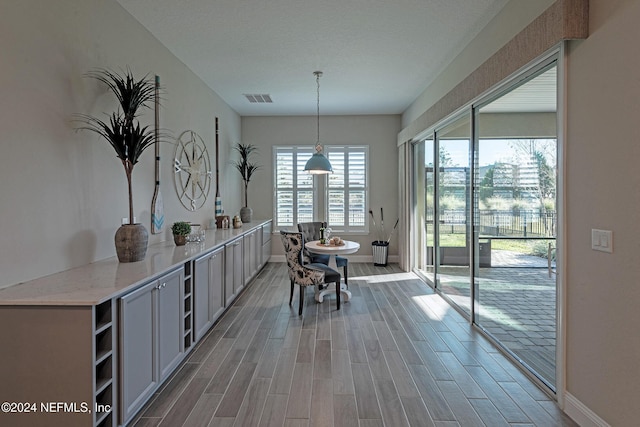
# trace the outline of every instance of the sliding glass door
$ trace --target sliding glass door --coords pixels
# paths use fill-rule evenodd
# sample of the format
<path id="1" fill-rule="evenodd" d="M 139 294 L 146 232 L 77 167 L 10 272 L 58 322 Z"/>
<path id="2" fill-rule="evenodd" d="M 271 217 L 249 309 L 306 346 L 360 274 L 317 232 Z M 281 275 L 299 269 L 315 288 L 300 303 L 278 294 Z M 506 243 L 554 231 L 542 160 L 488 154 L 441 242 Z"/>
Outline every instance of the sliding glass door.
<path id="1" fill-rule="evenodd" d="M 556 67 L 554 65 L 529 78 L 516 87 L 475 109 L 477 174 L 474 185 L 474 196 L 477 201 L 477 238 L 491 253 L 490 265 L 483 267 L 481 250 L 477 257 L 480 266 L 475 272 L 475 302 L 474 321 L 501 344 L 516 358 L 553 389 L 555 383 L 556 321 L 555 240 L 557 231 L 556 186 L 557 164 L 556 97 Z"/>
<path id="2" fill-rule="evenodd" d="M 414 270 L 493 339 L 508 353 L 554 391 L 555 387 L 556 329 L 556 289 L 555 240 L 557 231 L 556 186 L 557 169 L 556 66 L 554 62 L 523 77 L 509 88 L 434 129 L 413 147 L 414 201 Z"/>
<path id="3" fill-rule="evenodd" d="M 414 223 L 413 227 L 414 243 L 416 257 L 415 264 L 417 269 L 429 284 L 434 287 L 436 283 L 435 267 L 436 261 L 436 255 L 434 251 L 436 234 L 435 229 L 435 194 L 434 169 L 435 165 L 434 158 L 435 149 L 433 134 L 414 146 L 413 160 L 414 192 L 413 196 L 415 209 L 413 215 Z"/>
<path id="4" fill-rule="evenodd" d="M 470 164 L 471 130 L 469 115 L 465 115 L 443 127 L 414 146 L 414 175 L 417 183 L 414 193 L 415 205 L 414 220 L 416 255 L 416 267 L 429 284 L 440 291 L 457 307 L 468 315 L 471 313 L 470 248 L 473 243 L 470 217 L 471 171 Z"/>
<path id="5" fill-rule="evenodd" d="M 436 185 L 437 211 L 435 232 L 437 236 L 439 259 L 437 270 L 437 285 L 444 295 L 450 299 L 457 307 L 469 315 L 471 311 L 471 300 L 470 296 L 471 284 L 470 248 L 473 243 L 470 213 L 471 199 L 471 170 L 470 165 L 471 131 L 470 116 L 467 114 L 435 132 L 438 157 L 438 165 L 434 180 Z"/>

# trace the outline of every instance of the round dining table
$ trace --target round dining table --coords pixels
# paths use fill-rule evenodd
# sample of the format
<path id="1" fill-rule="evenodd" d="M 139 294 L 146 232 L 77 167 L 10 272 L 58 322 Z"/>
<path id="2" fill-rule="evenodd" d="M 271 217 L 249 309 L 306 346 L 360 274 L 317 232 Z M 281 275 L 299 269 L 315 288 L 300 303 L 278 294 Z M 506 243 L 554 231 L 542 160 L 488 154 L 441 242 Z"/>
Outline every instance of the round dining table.
<path id="1" fill-rule="evenodd" d="M 358 251 L 360 247 L 359 243 L 353 241 L 343 240 L 343 245 L 326 244 L 320 243 L 319 239 L 305 243 L 305 247 L 309 252 L 317 254 L 334 255 L 331 257 L 335 268 L 335 260 L 333 256 L 338 255 L 343 255 L 352 254 Z M 315 298 L 317 302 L 322 303 L 324 295 L 336 291 L 331 287 L 326 287 L 323 289 L 316 288 Z M 340 287 L 340 291 L 343 296 L 343 301 L 349 301 L 352 295 L 342 280 L 341 279 Z"/>

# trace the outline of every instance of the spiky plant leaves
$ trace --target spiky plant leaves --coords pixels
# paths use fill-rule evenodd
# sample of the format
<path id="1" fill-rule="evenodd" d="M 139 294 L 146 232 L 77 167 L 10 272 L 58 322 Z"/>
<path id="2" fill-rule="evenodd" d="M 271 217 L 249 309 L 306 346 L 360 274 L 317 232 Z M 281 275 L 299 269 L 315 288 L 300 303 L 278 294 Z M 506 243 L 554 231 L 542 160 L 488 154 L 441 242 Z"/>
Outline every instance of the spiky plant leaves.
<path id="1" fill-rule="evenodd" d="M 118 100 L 125 117 L 130 121 L 137 117 L 140 109 L 145 108 L 151 108 L 155 100 L 155 83 L 149 79 L 147 74 L 140 80 L 137 81 L 128 67 L 123 77 L 110 70 L 106 69 L 99 69 L 93 70 L 85 74 L 85 76 L 99 80 L 108 86 Z"/>
<path id="2" fill-rule="evenodd" d="M 253 177 L 254 172 L 261 168 L 261 166 L 253 163 L 248 162 L 246 166 L 245 173 L 247 182 L 250 182 L 252 175 Z"/>
<path id="3" fill-rule="evenodd" d="M 87 130 L 102 136 L 113 148 L 124 167 L 127 180 L 129 195 L 129 218 L 131 225 L 133 221 L 133 205 L 131 179 L 133 168 L 144 151 L 156 142 L 155 132 L 147 126 L 141 126 L 137 119 L 139 112 L 142 108 L 150 108 L 155 103 L 156 97 L 155 82 L 147 78 L 148 74 L 138 81 L 128 67 L 122 76 L 107 69 L 97 69 L 86 73 L 87 77 L 93 78 L 107 85 L 118 100 L 119 106 L 115 113 L 108 114 L 109 120 L 105 121 L 93 116 L 85 114 L 78 114 L 74 117 L 84 124 L 75 130 Z M 164 138 L 167 134 L 163 132 L 158 134 L 159 139 Z"/>
<path id="4" fill-rule="evenodd" d="M 248 207 L 248 185 L 253 175 L 262 166 L 255 163 L 250 162 L 249 159 L 252 153 L 258 150 L 254 145 L 238 143 L 233 147 L 240 155 L 240 159 L 235 162 L 234 165 L 241 175 L 244 182 L 245 192 L 245 207 Z"/>

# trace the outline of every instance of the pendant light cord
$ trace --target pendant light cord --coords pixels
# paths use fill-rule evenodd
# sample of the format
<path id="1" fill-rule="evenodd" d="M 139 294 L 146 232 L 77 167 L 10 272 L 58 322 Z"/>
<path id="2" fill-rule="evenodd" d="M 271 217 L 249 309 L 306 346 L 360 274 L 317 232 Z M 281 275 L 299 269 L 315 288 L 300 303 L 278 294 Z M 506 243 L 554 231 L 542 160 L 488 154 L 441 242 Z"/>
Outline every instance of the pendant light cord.
<path id="1" fill-rule="evenodd" d="M 319 145 L 320 147 L 320 85 L 319 81 L 321 76 L 322 76 L 322 72 L 320 71 L 315 71 L 314 73 L 316 77 L 317 87 L 317 136 L 316 151 L 321 152 L 317 150 Z"/>
<path id="2" fill-rule="evenodd" d="M 320 142 L 320 84 L 319 80 L 322 75 L 322 71 L 316 71 L 312 73 L 316 76 L 317 92 L 317 102 L 316 106 L 317 110 L 317 140 L 315 148 L 315 152 L 307 162 L 305 166 L 304 170 L 312 174 L 323 174 L 332 173 L 333 169 L 329 160 L 322 154 L 323 148 Z"/>

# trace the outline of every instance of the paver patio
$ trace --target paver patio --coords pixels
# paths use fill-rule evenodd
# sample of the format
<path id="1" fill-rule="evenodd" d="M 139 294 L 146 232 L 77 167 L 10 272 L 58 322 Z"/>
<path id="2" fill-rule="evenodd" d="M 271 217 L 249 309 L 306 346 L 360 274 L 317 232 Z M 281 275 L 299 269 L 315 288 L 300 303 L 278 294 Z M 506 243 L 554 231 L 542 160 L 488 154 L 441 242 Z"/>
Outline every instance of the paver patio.
<path id="1" fill-rule="evenodd" d="M 549 384 L 555 385 L 556 317 L 556 290 L 555 275 L 549 277 L 546 259 L 505 251 L 492 251 L 492 268 L 480 268 L 477 287 L 479 305 L 476 307 L 478 315 L 478 324 Z M 440 271 L 441 290 L 466 313 L 470 313 L 470 292 L 468 267 L 441 266 Z"/>

